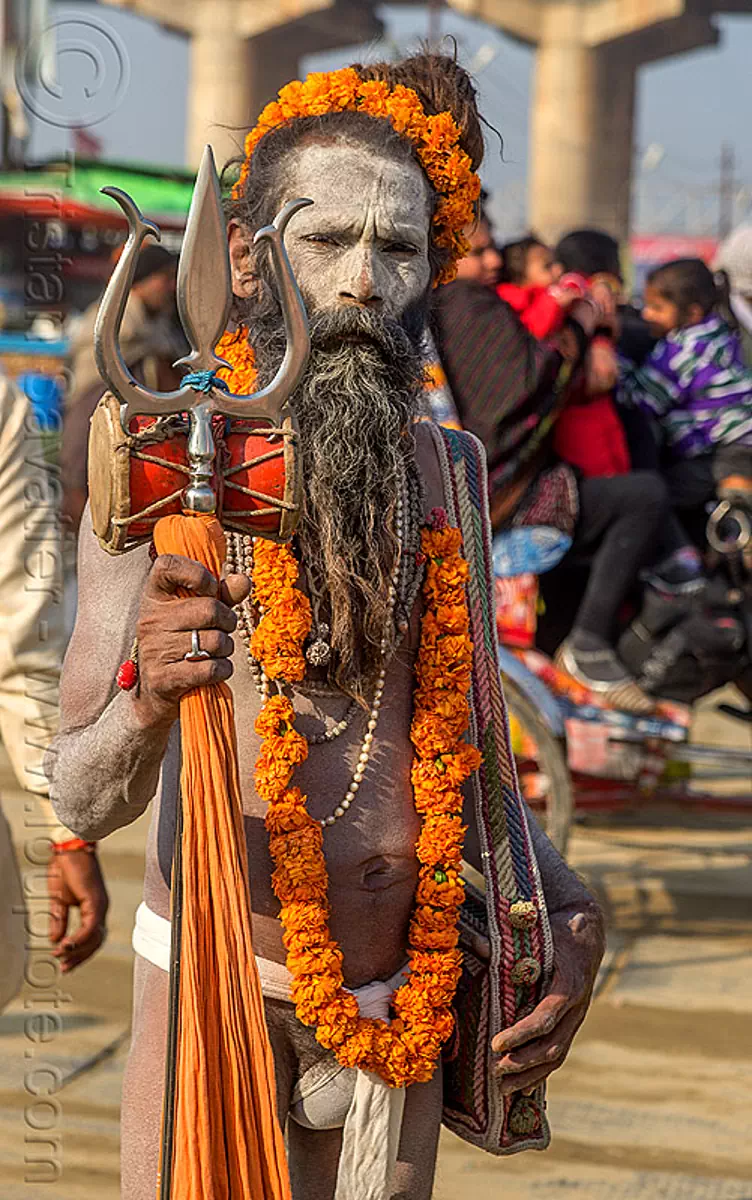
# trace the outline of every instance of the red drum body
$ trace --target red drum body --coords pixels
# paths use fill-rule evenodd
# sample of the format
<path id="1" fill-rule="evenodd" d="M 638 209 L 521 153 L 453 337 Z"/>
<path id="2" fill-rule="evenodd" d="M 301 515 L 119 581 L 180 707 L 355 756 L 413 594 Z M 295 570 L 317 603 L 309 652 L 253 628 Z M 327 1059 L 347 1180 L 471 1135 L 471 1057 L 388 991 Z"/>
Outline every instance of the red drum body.
<path id="1" fill-rule="evenodd" d="M 150 537 L 156 522 L 161 516 L 181 513 L 181 495 L 189 480 L 187 448 L 187 430 L 174 429 L 166 440 L 150 442 L 147 436 L 155 423 L 147 418 L 135 418 L 130 428 L 143 438 L 129 454 L 129 491 L 132 517 L 127 526 L 128 538 L 142 540 Z M 143 514 L 140 520 L 137 514 Z"/>
<path id="2" fill-rule="evenodd" d="M 182 494 L 189 481 L 187 419 L 181 415 L 157 419 L 140 416 L 132 421 L 128 436 L 121 427 L 119 402 L 109 393 L 102 398 L 92 418 L 89 445 L 89 487 L 93 529 L 104 549 L 114 555 L 150 539 L 159 518 L 182 512 Z M 217 455 L 213 486 L 217 495 L 217 514 L 225 528 L 278 541 L 290 540 L 296 525 L 300 502 L 300 482 L 297 468 L 296 433 L 288 416 L 279 427 L 260 421 L 231 420 L 216 416 L 214 426 Z"/>
<path id="3" fill-rule="evenodd" d="M 288 541 L 294 532 L 300 504 L 300 493 L 296 449 L 296 434 L 289 416 L 278 428 L 267 422 L 235 419 L 228 421 L 225 433 L 219 441 L 218 460 L 221 483 L 219 504 L 223 526 L 234 530 L 279 541 Z"/>

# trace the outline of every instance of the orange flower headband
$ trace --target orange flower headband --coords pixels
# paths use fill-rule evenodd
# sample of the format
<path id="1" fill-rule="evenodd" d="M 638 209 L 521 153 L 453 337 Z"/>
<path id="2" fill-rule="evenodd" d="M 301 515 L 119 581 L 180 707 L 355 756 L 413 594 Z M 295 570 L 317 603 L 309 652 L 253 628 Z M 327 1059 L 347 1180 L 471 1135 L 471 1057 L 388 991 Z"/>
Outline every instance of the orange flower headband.
<path id="1" fill-rule="evenodd" d="M 238 180 L 233 189 L 233 198 L 240 198 L 250 167 L 251 156 L 256 146 L 267 133 L 297 118 L 346 111 L 361 112 L 376 118 L 388 119 L 397 133 L 408 138 L 414 144 L 418 158 L 439 198 L 433 220 L 435 228 L 433 242 L 450 253 L 450 260 L 438 275 L 436 284 L 448 282 L 456 276 L 456 262 L 467 254 L 469 247 L 462 231 L 474 219 L 476 202 L 480 194 L 480 179 L 472 169 L 470 158 L 460 146 L 460 131 L 449 111 L 427 117 L 415 91 L 402 85 L 391 89 L 385 81 L 363 81 L 352 67 L 336 71 L 309 74 L 304 81 L 293 81 L 281 89 L 277 99 L 265 107 L 256 126 L 245 138 L 245 158 Z"/>

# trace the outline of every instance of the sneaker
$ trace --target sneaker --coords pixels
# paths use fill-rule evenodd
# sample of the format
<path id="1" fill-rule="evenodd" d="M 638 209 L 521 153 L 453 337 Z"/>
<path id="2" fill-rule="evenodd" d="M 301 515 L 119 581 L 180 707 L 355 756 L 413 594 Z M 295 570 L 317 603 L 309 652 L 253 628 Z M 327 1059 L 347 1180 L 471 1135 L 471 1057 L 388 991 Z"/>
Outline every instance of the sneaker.
<path id="1" fill-rule="evenodd" d="M 605 644 L 602 648 L 585 650 L 575 647 L 569 637 L 559 646 L 554 657 L 555 665 L 605 700 L 610 706 L 623 711 L 643 715 L 655 712 L 656 702 L 642 690 L 633 678 L 629 675 L 613 650 Z"/>
<path id="2" fill-rule="evenodd" d="M 693 547 L 685 547 L 673 553 L 656 566 L 640 572 L 640 578 L 664 594 L 682 596 L 689 596 L 702 590 L 706 583 L 701 556 Z"/>
<path id="3" fill-rule="evenodd" d="M 665 574 L 647 570 L 640 573 L 641 581 L 663 595 L 669 597 L 683 598 L 687 599 L 699 595 L 705 588 L 708 580 L 703 576 L 691 578 L 679 581 L 667 578 Z"/>

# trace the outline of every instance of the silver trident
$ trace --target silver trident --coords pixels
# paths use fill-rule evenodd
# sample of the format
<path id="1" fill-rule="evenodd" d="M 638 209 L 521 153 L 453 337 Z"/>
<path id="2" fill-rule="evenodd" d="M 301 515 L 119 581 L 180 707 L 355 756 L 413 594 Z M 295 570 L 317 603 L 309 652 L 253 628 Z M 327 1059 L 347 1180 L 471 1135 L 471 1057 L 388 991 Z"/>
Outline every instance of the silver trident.
<path id="1" fill-rule="evenodd" d="M 119 345 L 119 332 L 141 245 L 148 235 L 160 240 L 159 226 L 144 218 L 129 194 L 110 186 L 101 190 L 119 204 L 128 219 L 129 237 L 102 299 L 94 330 L 95 355 L 100 375 L 121 403 L 121 421 L 125 434 L 134 415 L 164 415 L 188 412 L 190 425 L 188 446 L 190 481 L 183 494 L 183 507 L 190 513 L 214 513 L 217 503 L 211 484 L 215 448 L 211 424 L 212 414 L 266 421 L 274 428 L 291 415 L 287 402 L 303 375 L 310 349 L 307 315 L 282 238 L 289 220 L 312 200 L 298 199 L 286 203 L 272 224 L 257 231 L 253 243 L 269 242 L 284 322 L 287 343 L 284 359 L 272 381 L 262 391 L 249 395 L 232 395 L 221 389 L 214 372 L 229 365 L 213 351 L 225 329 L 231 302 L 231 274 L 219 184 L 211 146 L 205 147 L 195 184 L 179 262 L 176 299 L 182 324 L 192 351 L 174 365 L 187 367 L 192 379 L 171 392 L 153 392 L 136 381 L 123 360 Z"/>

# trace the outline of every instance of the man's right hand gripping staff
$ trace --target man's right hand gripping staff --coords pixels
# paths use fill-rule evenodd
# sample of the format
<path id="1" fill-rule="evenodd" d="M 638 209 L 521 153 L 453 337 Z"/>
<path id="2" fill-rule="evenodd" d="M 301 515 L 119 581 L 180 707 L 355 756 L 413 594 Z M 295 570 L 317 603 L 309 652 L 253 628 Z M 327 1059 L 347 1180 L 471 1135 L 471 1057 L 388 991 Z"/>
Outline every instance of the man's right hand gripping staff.
<path id="1" fill-rule="evenodd" d="M 79 575 L 80 587 L 77 625 L 68 651 L 61 695 L 61 731 L 48 756 L 47 766 L 56 813 L 82 838 L 99 839 L 139 817 L 156 793 L 163 759 L 178 716 L 181 697 L 193 688 L 229 678 L 232 674 L 232 636 L 237 620 L 232 608 L 247 596 L 250 582 L 243 575 L 230 575 L 219 584 L 203 566 L 184 557 L 168 555 L 159 557 L 152 563 L 146 546 L 115 559 L 98 546 L 87 511 L 81 530 Z M 135 634 L 138 638 L 139 681 L 134 691 L 120 691 L 115 683 L 118 666 L 128 655 Z M 184 657 L 193 649 L 193 630 L 209 658 L 190 661 Z"/>
<path id="2" fill-rule="evenodd" d="M 233 672 L 231 658 L 234 648 L 232 635 L 238 622 L 232 608 L 248 596 L 250 584 L 245 575 L 230 575 L 220 583 L 200 564 L 178 555 L 162 555 L 155 560 L 143 595 L 137 628 L 139 664 L 139 685 L 132 702 L 139 722 L 146 728 L 170 727 L 178 717 L 180 698 L 192 689 L 229 679 Z M 192 653 L 194 640 L 209 657 L 201 659 L 185 658 Z"/>

